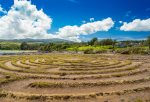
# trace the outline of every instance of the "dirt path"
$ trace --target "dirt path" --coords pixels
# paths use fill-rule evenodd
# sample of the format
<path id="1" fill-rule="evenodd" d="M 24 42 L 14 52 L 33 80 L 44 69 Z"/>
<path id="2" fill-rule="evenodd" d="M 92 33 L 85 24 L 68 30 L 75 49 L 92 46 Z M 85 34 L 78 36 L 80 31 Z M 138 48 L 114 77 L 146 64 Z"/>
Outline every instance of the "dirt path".
<path id="1" fill-rule="evenodd" d="M 15 63 L 21 66 L 32 68 L 37 68 L 34 66 L 26 65 L 22 63 L 21 62 L 20 60 Z"/>
<path id="2" fill-rule="evenodd" d="M 13 65 L 12 65 L 11 61 L 9 61 L 4 64 L 4 65 L 11 69 L 16 70 L 20 70 L 22 68 L 17 67 Z"/>
<path id="3" fill-rule="evenodd" d="M 5 86 L 1 88 L 8 91 L 17 92 L 22 92 L 32 94 L 67 94 L 65 95 L 70 94 L 80 94 L 93 93 L 106 92 L 110 93 L 116 91 L 114 92 L 126 90 L 131 90 L 137 88 L 146 87 L 150 87 L 150 81 L 142 82 L 142 83 L 125 84 L 117 85 L 101 86 L 90 87 L 86 87 L 82 86 L 84 87 L 67 88 L 32 88 L 28 87 L 29 83 L 36 82 L 36 80 L 28 80 L 29 81 L 20 81 L 14 82 L 8 85 L 5 85 Z M 47 81 L 51 82 L 48 80 L 37 80 L 38 81 Z M 17 87 L 14 87 L 15 86 Z"/>
<path id="4" fill-rule="evenodd" d="M 63 95 L 68 98 L 68 95 L 78 95 L 80 96 L 85 95 L 89 95 L 90 99 L 80 100 L 82 99 L 74 99 L 70 101 L 59 100 L 55 102 L 114 102 L 133 102 L 137 102 L 136 99 L 139 98 L 143 99 L 148 100 L 150 99 L 150 90 L 133 90 L 136 89 L 142 89 L 146 87 L 150 87 L 150 56 L 141 56 L 133 55 L 135 56 L 106 55 L 108 56 L 102 55 L 63 55 L 35 55 L 37 56 L 32 55 L 32 56 L 23 57 L 22 60 L 17 59 L 19 56 L 10 56 L 11 59 L 7 60 L 8 62 L 4 63 L 4 67 L 3 64 L 0 69 L 0 72 L 13 73 L 16 77 L 26 76 L 26 79 L 22 79 L 8 82 L 4 86 L 2 83 L 1 89 L 9 93 L 13 93 L 16 95 L 20 95 L 22 94 L 31 96 L 34 95 L 40 95 L 45 96 L 49 95 L 53 96 L 58 95 L 62 96 Z M 48 88 L 41 88 L 28 86 L 35 82 L 41 82 L 39 83 L 45 82 L 56 86 L 58 87 L 52 86 Z M 116 92 L 127 92 L 126 94 L 122 95 L 110 94 Z M 96 95 L 96 93 L 109 93 L 103 96 L 99 95 Z M 9 102 L 9 100 L 2 99 L 2 102 Z M 18 60 L 14 65 L 10 63 L 15 61 Z M 0 74 L 0 79 L 3 79 L 4 76 Z M 130 94 L 126 91 L 124 90 L 130 90 Z M 25 67 L 30 67 L 29 69 L 25 69 Z M 19 102 L 24 101 L 22 98 Z M 64 68 L 66 70 L 60 70 Z M 55 75 L 56 72 L 59 75 Z M 21 67 L 17 67 L 17 65 L 20 66 Z M 38 100 L 34 101 L 38 102 Z M 137 65 L 142 64 L 139 66 Z"/>

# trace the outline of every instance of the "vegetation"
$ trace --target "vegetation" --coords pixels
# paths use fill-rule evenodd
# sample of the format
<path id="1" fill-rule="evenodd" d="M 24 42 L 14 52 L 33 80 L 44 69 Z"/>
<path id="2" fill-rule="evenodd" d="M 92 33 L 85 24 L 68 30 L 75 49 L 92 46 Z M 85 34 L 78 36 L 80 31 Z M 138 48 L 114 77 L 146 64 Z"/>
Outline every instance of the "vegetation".
<path id="1" fill-rule="evenodd" d="M 39 43 L 35 43 L 37 42 L 33 43 L 29 42 L 30 43 L 24 42 L 20 43 L 22 42 L 8 42 L 2 41 L 4 42 L 0 42 L 0 50 L 38 50 L 41 44 Z"/>
<path id="2" fill-rule="evenodd" d="M 149 51 L 150 49 L 150 36 L 148 36 L 147 39 L 147 43 L 149 47 Z"/>
<path id="3" fill-rule="evenodd" d="M 91 100 L 92 99 L 99 99 L 96 97 L 101 97 L 102 100 L 104 95 L 106 99 L 107 97 L 111 96 L 110 100 L 114 98 L 120 99 L 120 95 L 124 97 L 125 101 L 129 98 L 129 99 L 133 97 L 133 95 L 127 95 L 129 94 L 133 94 L 135 93 L 139 95 L 138 100 L 135 98 L 135 102 L 146 98 L 140 95 L 141 93 L 145 95 L 150 92 L 149 81 L 150 83 L 149 68 L 149 56 L 143 58 L 143 56 L 132 56 L 116 55 L 110 56 L 106 55 L 82 54 L 42 54 L 40 55 L 31 55 L 9 56 L 1 56 L 0 63 L 0 99 L 7 99 L 11 98 L 11 100 L 17 100 L 21 102 L 22 98 L 25 101 L 52 101 L 56 100 L 57 101 L 61 100 L 66 101 L 70 101 L 74 100 L 75 101 L 83 99 Z M 133 99 L 129 101 L 134 101 Z"/>
<path id="4" fill-rule="evenodd" d="M 14 42 L 0 42 L 0 50 L 19 50 L 20 48 L 20 43 Z"/>
<path id="5" fill-rule="evenodd" d="M 95 38 L 91 39 L 89 42 L 85 43 L 87 42 L 77 43 L 64 43 L 60 44 L 56 43 L 42 44 L 44 45 L 40 47 L 39 51 L 47 52 L 60 51 L 73 51 L 77 53 L 78 52 L 84 52 L 86 54 L 94 54 L 105 53 L 109 52 L 110 53 L 112 52 L 124 54 L 146 54 L 150 53 L 148 51 L 148 40 L 146 41 L 120 41 L 109 39 L 98 40 L 97 38 Z"/>
<path id="6" fill-rule="evenodd" d="M 54 51 L 60 52 L 65 51 L 78 53 L 79 52 L 84 52 L 86 54 L 92 54 L 109 53 L 113 53 L 130 54 L 149 54 L 150 44 L 150 37 L 148 37 L 147 40 L 136 41 L 132 40 L 128 41 L 119 41 L 111 39 L 108 39 L 98 40 L 98 38 L 94 38 L 87 42 L 76 43 L 72 42 L 57 42 L 53 43 L 35 42 L 4 42 L 6 41 L 0 42 L 0 50 L 37 50 L 41 52 L 56 52 Z"/>

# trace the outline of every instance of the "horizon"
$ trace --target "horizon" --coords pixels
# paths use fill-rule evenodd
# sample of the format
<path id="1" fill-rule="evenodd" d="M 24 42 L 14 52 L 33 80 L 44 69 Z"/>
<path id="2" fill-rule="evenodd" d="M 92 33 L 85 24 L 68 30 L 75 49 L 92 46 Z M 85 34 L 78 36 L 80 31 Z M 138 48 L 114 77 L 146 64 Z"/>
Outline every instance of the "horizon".
<path id="1" fill-rule="evenodd" d="M 24 0 L 4 0 L 0 2 L 0 39 L 10 39 L 8 40 L 17 39 L 28 39 L 26 38 L 35 39 L 51 39 L 55 38 L 68 40 L 78 42 L 83 41 L 87 41 L 95 37 L 99 39 L 105 39 L 110 38 L 118 40 L 142 40 L 146 39 L 146 37 L 150 35 L 150 5 L 149 7 L 150 1 L 148 0 L 112 0 L 86 0 L 88 1 L 82 0 L 47 0 L 43 1 L 31 0 L 30 1 Z"/>

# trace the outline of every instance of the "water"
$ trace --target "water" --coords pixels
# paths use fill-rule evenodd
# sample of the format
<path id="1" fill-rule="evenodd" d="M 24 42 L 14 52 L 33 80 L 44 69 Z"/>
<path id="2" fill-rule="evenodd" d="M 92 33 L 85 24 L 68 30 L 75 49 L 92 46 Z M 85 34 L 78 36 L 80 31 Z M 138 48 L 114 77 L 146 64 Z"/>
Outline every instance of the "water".
<path id="1" fill-rule="evenodd" d="M 8 55 L 19 54 L 23 54 L 34 53 L 38 51 L 27 51 L 15 50 L 0 50 L 0 55 Z"/>

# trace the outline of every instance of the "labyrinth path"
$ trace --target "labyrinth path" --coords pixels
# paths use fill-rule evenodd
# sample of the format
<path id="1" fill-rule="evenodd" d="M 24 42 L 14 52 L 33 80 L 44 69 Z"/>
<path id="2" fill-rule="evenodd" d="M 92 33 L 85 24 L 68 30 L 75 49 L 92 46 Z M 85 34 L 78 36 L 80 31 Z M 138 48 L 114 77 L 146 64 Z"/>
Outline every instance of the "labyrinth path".
<path id="1" fill-rule="evenodd" d="M 42 55 L 36 55 L 4 56 L 0 56 L 0 102 L 34 102 L 150 102 L 150 56 L 140 56 L 136 55 L 132 56 L 118 55 L 87 55 L 51 54 L 46 54 Z"/>

